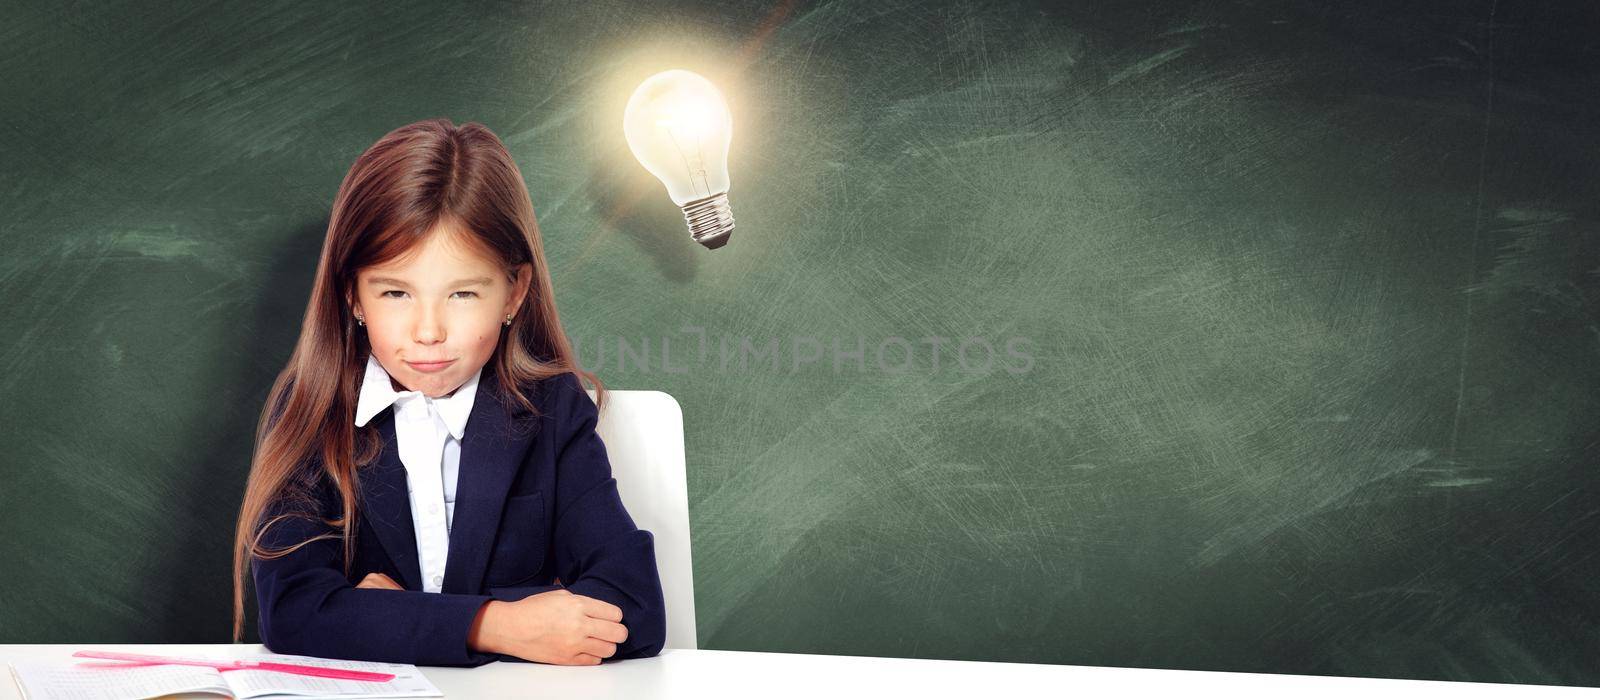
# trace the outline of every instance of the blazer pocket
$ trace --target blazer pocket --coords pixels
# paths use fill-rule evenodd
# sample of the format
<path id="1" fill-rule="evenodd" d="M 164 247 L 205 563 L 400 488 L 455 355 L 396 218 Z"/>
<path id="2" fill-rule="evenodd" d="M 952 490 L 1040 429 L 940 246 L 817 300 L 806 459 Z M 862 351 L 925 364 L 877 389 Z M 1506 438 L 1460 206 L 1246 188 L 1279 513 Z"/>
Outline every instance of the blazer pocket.
<path id="1" fill-rule="evenodd" d="M 548 541 L 542 491 L 509 497 L 503 508 L 501 523 L 485 574 L 485 585 L 496 587 L 512 586 L 534 578 L 542 566 Z"/>

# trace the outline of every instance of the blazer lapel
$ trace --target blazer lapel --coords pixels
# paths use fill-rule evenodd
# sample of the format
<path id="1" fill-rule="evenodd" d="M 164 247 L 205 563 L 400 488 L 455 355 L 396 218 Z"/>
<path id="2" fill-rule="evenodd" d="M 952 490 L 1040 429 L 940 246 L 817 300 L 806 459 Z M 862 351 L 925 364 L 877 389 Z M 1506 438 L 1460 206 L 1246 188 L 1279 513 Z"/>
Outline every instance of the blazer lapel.
<path id="1" fill-rule="evenodd" d="M 504 504 L 513 481 L 533 440 L 536 421 L 518 405 L 500 401 L 497 379 L 490 363 L 485 366 L 463 436 L 454 514 L 442 592 L 477 594 L 480 588 L 498 531 Z"/>
<path id="2" fill-rule="evenodd" d="M 420 569 L 413 521 L 409 503 L 408 480 L 403 462 L 399 460 L 393 406 L 385 409 L 373 419 L 382 437 L 383 447 L 376 463 L 362 482 L 363 514 L 372 525 L 382 546 L 398 569 L 402 579 L 399 583 L 408 590 L 422 590 Z"/>

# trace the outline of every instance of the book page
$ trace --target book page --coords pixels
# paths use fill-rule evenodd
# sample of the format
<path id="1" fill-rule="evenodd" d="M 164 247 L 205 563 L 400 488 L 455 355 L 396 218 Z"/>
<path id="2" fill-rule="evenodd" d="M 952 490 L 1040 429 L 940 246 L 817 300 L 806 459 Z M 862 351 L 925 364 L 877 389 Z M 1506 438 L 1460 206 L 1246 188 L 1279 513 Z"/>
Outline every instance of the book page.
<path id="1" fill-rule="evenodd" d="M 291 655 L 253 655 L 240 657 L 240 660 L 265 661 L 394 674 L 395 678 L 387 682 L 373 682 L 333 679 L 271 671 L 247 670 L 225 671 L 221 675 L 236 696 L 242 699 L 271 697 L 308 696 L 350 698 L 443 697 L 442 693 L 413 665 L 358 661 Z"/>
<path id="2" fill-rule="evenodd" d="M 26 700 L 136 700 L 180 693 L 205 693 L 224 696 L 232 695 L 219 671 L 207 667 L 168 664 L 145 666 L 132 666 L 116 663 L 40 662 L 12 663 L 14 672 Z"/>

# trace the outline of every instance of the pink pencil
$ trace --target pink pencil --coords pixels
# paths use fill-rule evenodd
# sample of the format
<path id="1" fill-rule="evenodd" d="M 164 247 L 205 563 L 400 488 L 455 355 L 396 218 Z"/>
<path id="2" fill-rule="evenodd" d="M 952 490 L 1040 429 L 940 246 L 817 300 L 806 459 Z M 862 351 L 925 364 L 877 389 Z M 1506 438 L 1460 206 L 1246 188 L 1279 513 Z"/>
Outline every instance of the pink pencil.
<path id="1" fill-rule="evenodd" d="M 179 657 L 107 651 L 80 651 L 73 653 L 74 657 L 105 659 L 139 662 L 128 666 L 171 664 L 205 666 L 221 671 L 242 670 L 259 670 L 288 673 L 336 679 L 381 682 L 391 681 L 395 674 L 380 673 L 271 662 L 242 660 L 230 661 L 189 657 Z"/>

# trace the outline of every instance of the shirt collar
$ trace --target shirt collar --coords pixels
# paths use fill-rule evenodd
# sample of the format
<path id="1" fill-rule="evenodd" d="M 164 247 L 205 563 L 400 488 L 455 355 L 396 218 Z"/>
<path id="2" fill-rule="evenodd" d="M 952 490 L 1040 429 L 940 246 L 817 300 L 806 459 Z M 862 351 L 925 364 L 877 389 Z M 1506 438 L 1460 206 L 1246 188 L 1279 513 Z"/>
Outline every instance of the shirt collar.
<path id="1" fill-rule="evenodd" d="M 419 391 L 394 391 L 390 376 L 374 356 L 369 354 L 355 414 L 355 426 L 364 426 L 377 414 L 392 404 L 412 400 L 429 400 L 452 435 L 459 441 L 463 439 L 465 427 L 471 412 L 482 370 L 481 366 L 472 376 L 448 397 L 428 399 Z"/>

